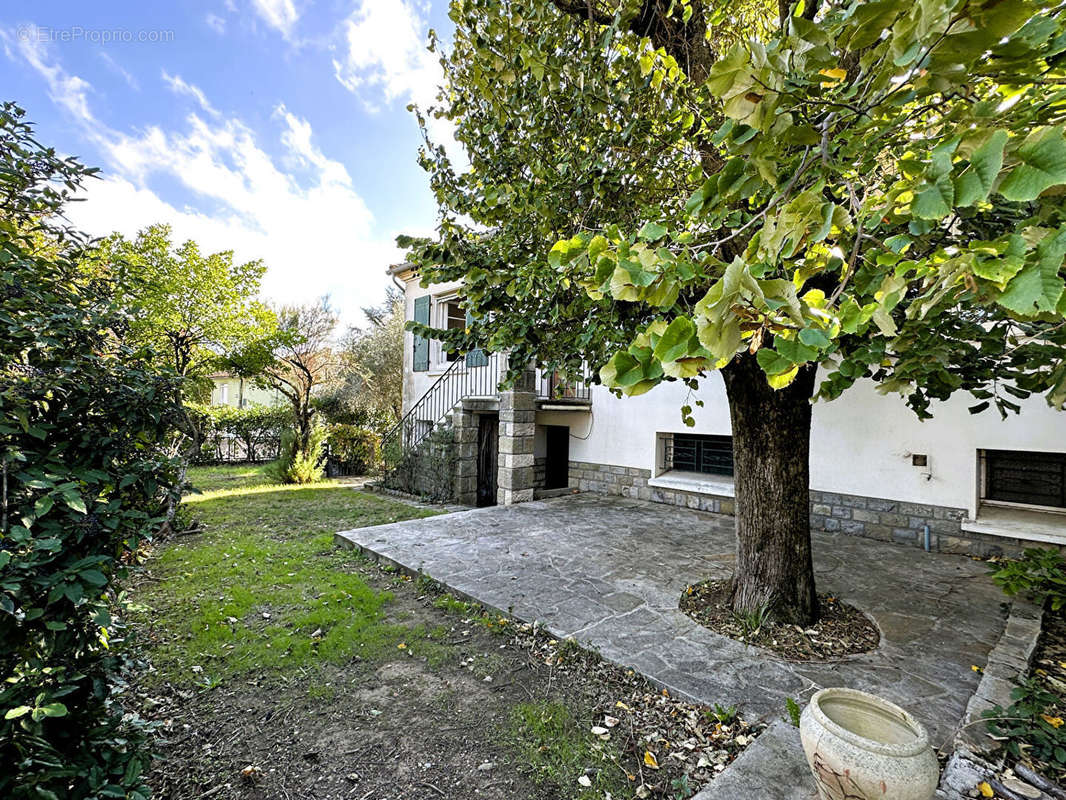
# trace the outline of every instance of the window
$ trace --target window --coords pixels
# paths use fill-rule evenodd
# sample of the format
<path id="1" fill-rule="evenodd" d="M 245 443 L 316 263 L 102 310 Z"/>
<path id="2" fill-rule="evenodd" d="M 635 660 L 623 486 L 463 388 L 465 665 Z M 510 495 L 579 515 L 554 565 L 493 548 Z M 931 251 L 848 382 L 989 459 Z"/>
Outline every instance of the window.
<path id="1" fill-rule="evenodd" d="M 996 450 L 986 450 L 982 452 L 984 483 L 983 499 L 988 501 L 1058 508 L 1066 508 L 1066 453 L 1054 453 Z"/>
<path id="2" fill-rule="evenodd" d="M 717 475 L 732 476 L 734 472 L 732 440 L 731 436 L 686 434 L 674 433 L 665 443 L 665 468 L 686 471 Z"/>
<path id="3" fill-rule="evenodd" d="M 219 402 L 222 406 L 228 404 L 229 384 L 223 384 L 220 387 L 219 398 Z"/>
<path id="4" fill-rule="evenodd" d="M 449 299 L 441 302 L 441 327 L 447 330 L 466 329 L 466 315 L 461 303 L 458 299 Z M 442 345 L 441 361 L 448 363 L 455 361 L 459 356 L 458 351 L 444 351 Z"/>

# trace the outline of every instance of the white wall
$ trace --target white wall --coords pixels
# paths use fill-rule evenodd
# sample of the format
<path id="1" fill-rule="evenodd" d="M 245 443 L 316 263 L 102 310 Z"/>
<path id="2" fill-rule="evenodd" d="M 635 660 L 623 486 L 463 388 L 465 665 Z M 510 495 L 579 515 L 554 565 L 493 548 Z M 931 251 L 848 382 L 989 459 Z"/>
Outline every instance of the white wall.
<path id="1" fill-rule="evenodd" d="M 1051 410 L 1041 396 L 1022 402 L 1022 413 L 1002 420 L 994 408 L 973 416 L 966 409 L 978 401 L 961 394 L 931 407 L 934 418 L 922 423 L 898 395 L 880 395 L 872 382 L 863 381 L 832 402 L 817 402 L 814 407 L 811 448 L 811 489 L 968 509 L 972 517 L 977 509 L 978 449 L 1000 449 L 1066 452 L 1066 414 Z M 537 416 L 538 424 L 571 424 L 571 459 L 656 470 L 656 432 L 731 433 L 728 411 L 721 375 L 710 375 L 695 395 L 679 383 L 662 384 L 643 396 L 618 399 L 601 387 L 594 387 L 591 417 L 543 411 Z M 679 408 L 685 404 L 693 405 L 696 427 L 687 429 L 681 421 Z M 928 467 L 912 467 L 910 454 L 927 454 Z M 704 399 L 704 408 L 694 407 L 693 398 Z"/>
<path id="2" fill-rule="evenodd" d="M 993 408 L 974 416 L 966 408 L 978 402 L 966 394 L 958 394 L 946 403 L 932 403 L 933 420 L 921 422 L 898 395 L 880 395 L 871 381 L 859 383 L 835 401 L 815 403 L 811 447 L 811 489 L 968 509 L 971 517 L 976 516 L 978 449 L 1000 449 L 1066 452 L 1066 414 L 1051 410 L 1041 396 L 1021 402 L 1022 412 L 1003 421 Z M 656 471 L 656 432 L 686 432 L 727 435 L 731 432 L 722 376 L 714 373 L 701 382 L 700 392 L 693 394 L 680 382 L 664 383 L 642 396 L 618 399 L 601 386 L 592 387 L 592 413 L 538 412 L 537 423 L 571 426 L 570 460 L 626 466 Z M 405 333 L 405 409 L 424 394 L 440 372 L 411 372 L 413 337 Z M 413 279 L 407 283 L 407 318 L 412 320 L 414 297 L 452 291 L 458 283 L 422 288 Z M 690 429 L 682 424 L 679 407 L 691 404 L 697 425 Z M 912 467 L 910 454 L 927 454 L 929 467 Z M 701 409 L 692 400 L 703 399 Z"/>

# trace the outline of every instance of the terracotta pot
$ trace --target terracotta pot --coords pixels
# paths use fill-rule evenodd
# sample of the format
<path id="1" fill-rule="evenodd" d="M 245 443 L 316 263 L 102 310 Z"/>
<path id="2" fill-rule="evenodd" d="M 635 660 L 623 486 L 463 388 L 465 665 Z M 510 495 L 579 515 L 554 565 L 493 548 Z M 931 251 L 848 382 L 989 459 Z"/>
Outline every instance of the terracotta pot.
<path id="1" fill-rule="evenodd" d="M 931 800 L 938 783 L 939 768 L 924 727 L 903 709 L 877 696 L 846 688 L 828 688 L 817 692 L 802 713 L 800 725 L 801 740 L 822 800 Z"/>

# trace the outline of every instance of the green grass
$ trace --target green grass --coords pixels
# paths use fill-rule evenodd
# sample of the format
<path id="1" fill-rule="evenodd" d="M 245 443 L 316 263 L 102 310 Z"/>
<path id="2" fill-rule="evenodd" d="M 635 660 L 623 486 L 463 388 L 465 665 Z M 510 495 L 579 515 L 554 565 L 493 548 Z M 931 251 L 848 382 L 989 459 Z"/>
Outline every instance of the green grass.
<path id="1" fill-rule="evenodd" d="M 247 464 L 249 465 L 192 467 L 189 472 L 189 477 L 194 489 L 200 492 L 214 492 L 220 489 L 267 485 L 274 482 L 268 471 L 271 464 Z"/>
<path id="2" fill-rule="evenodd" d="M 385 619 L 391 593 L 376 590 L 359 574 L 360 558 L 352 551 L 334 547 L 333 532 L 434 514 L 330 482 L 302 486 L 271 485 L 259 466 L 191 469 L 193 485 L 217 488 L 185 499 L 186 513 L 206 527 L 203 535 L 179 539 L 166 545 L 149 565 L 154 579 L 135 592 L 142 622 L 150 622 L 157 637 L 150 655 L 161 679 L 206 684 L 251 671 L 293 674 L 317 665 L 345 663 L 355 655 L 369 661 L 415 656 L 441 657 L 440 632 Z"/>
<path id="3" fill-rule="evenodd" d="M 552 785 L 576 800 L 598 800 L 609 794 L 614 797 L 629 796 L 630 787 L 620 763 L 617 747 L 613 742 L 601 740 L 590 732 L 591 723 L 583 723 L 574 717 L 569 708 L 561 702 L 539 702 L 521 703 L 513 710 L 506 738 L 512 745 L 519 759 L 532 768 L 536 781 Z M 584 787 L 577 782 L 583 775 L 588 777 L 591 786 Z"/>

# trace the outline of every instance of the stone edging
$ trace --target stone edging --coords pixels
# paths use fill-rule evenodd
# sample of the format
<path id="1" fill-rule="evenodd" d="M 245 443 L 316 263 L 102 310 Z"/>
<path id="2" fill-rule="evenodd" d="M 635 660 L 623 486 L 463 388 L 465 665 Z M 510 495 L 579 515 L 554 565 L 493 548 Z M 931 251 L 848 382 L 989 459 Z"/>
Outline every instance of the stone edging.
<path id="1" fill-rule="evenodd" d="M 400 490 L 385 487 L 375 482 L 368 482 L 358 487 L 361 490 L 381 495 L 417 508 L 453 512 L 470 510 L 470 506 L 447 503 L 438 503 L 428 502 L 417 496 Z"/>
<path id="2" fill-rule="evenodd" d="M 1005 708 L 1012 704 L 1011 693 L 1017 682 L 1028 674 L 1042 628 L 1043 608 L 1017 597 L 1013 602 L 1004 631 L 990 653 L 978 687 L 968 704 L 961 725 L 953 740 L 954 751 L 943 771 L 937 797 L 943 800 L 967 800 L 977 783 L 1002 766 L 1007 755 L 1000 743 L 987 737 L 981 719 L 982 712 L 998 706 Z"/>

